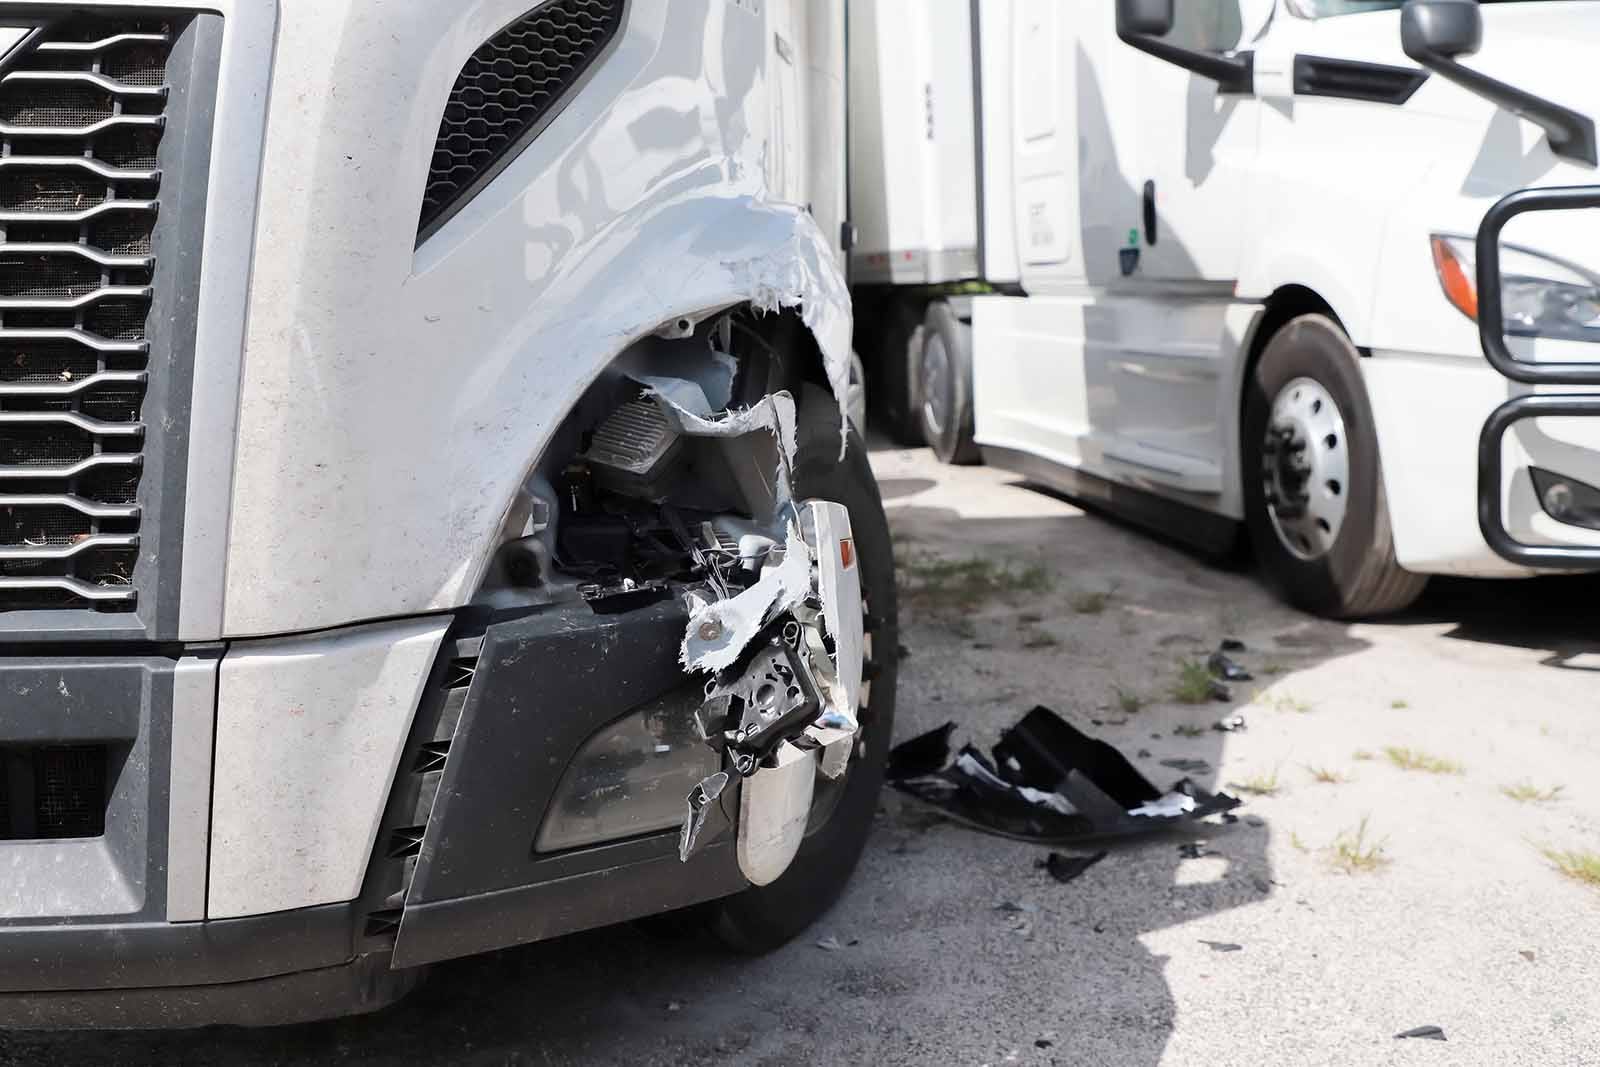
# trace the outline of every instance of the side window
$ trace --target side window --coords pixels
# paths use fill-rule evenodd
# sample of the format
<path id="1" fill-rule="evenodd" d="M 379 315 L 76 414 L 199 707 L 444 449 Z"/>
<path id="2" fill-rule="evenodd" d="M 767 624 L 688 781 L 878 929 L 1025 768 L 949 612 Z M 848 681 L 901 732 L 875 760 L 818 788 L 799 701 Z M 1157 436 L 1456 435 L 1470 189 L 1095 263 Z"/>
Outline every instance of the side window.
<path id="1" fill-rule="evenodd" d="M 1239 47 L 1244 27 L 1244 21 L 1239 0 L 1190 0 L 1174 4 L 1174 26 L 1163 39 L 1179 46 L 1202 51 L 1225 51 Z"/>

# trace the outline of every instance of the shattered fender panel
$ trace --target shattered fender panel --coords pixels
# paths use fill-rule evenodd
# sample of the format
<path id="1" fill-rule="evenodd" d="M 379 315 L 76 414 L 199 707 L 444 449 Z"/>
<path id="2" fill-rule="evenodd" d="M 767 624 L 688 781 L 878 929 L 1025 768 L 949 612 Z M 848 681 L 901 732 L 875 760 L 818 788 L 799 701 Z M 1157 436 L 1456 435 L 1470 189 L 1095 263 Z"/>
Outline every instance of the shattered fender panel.
<path id="1" fill-rule="evenodd" d="M 853 320 L 848 286 L 838 267 L 833 250 L 808 214 L 796 208 L 795 217 L 790 241 L 755 258 L 725 263 L 737 287 L 748 295 L 751 305 L 759 312 L 795 308 L 817 342 L 830 388 L 840 407 L 841 433 L 840 459 L 845 455 L 850 427 L 846 405 L 849 383 Z"/>

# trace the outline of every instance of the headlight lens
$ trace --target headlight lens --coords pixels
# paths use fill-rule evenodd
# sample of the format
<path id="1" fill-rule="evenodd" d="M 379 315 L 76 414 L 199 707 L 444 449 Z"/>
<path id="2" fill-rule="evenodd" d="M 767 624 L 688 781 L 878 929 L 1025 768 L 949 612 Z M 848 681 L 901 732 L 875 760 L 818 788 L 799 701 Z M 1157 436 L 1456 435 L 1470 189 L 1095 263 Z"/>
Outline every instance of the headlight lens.
<path id="1" fill-rule="evenodd" d="M 1600 342 L 1600 278 L 1574 265 L 1517 246 L 1501 246 L 1501 299 L 1507 335 Z M 1479 295 L 1476 289 L 1475 246 L 1471 239 L 1433 234 L 1431 241 L 1437 275 L 1448 301 L 1470 319 L 1477 321 Z"/>

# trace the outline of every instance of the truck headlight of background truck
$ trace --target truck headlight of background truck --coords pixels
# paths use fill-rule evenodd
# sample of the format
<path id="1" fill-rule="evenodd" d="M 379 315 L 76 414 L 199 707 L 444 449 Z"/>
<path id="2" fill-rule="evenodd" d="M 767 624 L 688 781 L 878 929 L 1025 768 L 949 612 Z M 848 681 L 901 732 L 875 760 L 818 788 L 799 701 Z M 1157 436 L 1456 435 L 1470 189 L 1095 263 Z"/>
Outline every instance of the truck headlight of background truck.
<path id="1" fill-rule="evenodd" d="M 1592 342 L 1600 341 L 1600 277 L 1568 262 L 1521 247 L 1507 245 L 1502 248 L 1502 279 L 1501 296 L 1506 331 L 1509 335 Z M 1431 240 L 1434 263 L 1442 289 L 1452 305 L 1476 322 L 1478 313 L 1475 248 L 1471 238 L 1433 234 Z"/>

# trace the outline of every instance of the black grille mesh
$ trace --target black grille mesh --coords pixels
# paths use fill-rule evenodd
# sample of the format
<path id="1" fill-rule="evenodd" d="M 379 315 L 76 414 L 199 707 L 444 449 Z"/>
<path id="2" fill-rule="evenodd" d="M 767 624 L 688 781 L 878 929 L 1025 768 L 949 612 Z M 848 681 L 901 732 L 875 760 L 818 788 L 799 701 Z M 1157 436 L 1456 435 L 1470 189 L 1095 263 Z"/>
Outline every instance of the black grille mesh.
<path id="1" fill-rule="evenodd" d="M 35 748 L 7 748 L 0 751 L 0 840 L 42 840 L 98 837 L 104 835 L 110 751 L 102 746 L 58 746 Z"/>
<path id="2" fill-rule="evenodd" d="M 425 230 L 470 193 L 471 189 L 548 116 L 615 35 L 620 26 L 625 0 L 549 0 L 484 44 L 468 62 L 452 90 L 439 133 L 423 205 L 421 228 Z"/>
<path id="3" fill-rule="evenodd" d="M 139 561 L 137 506 L 147 350 L 145 340 L 155 268 L 151 254 L 160 182 L 157 161 L 175 27 L 165 18 L 82 15 L 54 28 L 0 80 L 0 552 L 0 612 L 65 606 L 124 612 L 135 607 L 134 573 Z M 73 784 L 90 772 L 68 749 L 49 756 L 41 749 L 39 822 L 67 827 L 87 825 L 82 791 Z"/>

